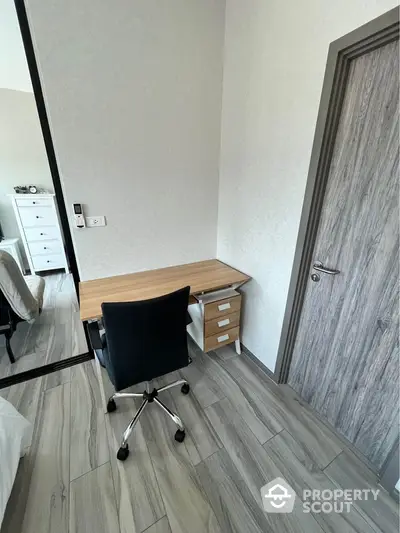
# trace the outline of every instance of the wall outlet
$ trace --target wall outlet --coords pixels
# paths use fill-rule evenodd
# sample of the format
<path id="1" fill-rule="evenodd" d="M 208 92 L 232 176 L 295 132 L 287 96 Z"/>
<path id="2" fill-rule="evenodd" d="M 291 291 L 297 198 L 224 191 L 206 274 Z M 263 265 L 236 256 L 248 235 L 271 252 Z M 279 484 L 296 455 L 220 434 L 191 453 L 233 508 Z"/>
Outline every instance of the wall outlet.
<path id="1" fill-rule="evenodd" d="M 89 216 L 91 217 L 86 217 L 86 226 L 88 227 L 92 227 L 105 226 L 106 224 L 105 216 Z"/>

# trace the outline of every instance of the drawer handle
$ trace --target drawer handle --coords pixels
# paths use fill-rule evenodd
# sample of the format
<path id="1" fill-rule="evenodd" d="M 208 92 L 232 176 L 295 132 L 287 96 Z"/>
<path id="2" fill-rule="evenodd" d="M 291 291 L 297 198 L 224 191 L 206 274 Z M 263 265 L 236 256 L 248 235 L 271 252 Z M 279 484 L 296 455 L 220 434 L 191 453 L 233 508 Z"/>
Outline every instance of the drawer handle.
<path id="1" fill-rule="evenodd" d="M 224 334 L 226 335 L 219 336 L 217 339 L 218 343 L 225 341 L 229 339 L 229 334 Z"/>
<path id="2" fill-rule="evenodd" d="M 224 303 L 226 304 L 222 304 L 218 306 L 218 310 L 221 311 L 223 311 L 231 308 L 231 304 L 229 303 Z"/>
<path id="3" fill-rule="evenodd" d="M 218 321 L 218 327 L 222 327 L 227 325 L 230 324 L 230 320 L 229 318 L 227 319 L 223 319 L 225 320 Z"/>

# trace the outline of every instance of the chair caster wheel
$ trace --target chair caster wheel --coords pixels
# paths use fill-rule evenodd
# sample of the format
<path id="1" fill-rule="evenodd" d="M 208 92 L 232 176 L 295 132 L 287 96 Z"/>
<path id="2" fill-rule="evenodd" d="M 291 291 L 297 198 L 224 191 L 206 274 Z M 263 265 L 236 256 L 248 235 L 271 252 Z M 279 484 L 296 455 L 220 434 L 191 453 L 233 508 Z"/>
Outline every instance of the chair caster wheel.
<path id="1" fill-rule="evenodd" d="M 189 393 L 190 389 L 190 387 L 188 383 L 184 383 L 186 384 L 183 384 L 181 388 L 181 392 L 186 395 Z"/>
<path id="2" fill-rule="evenodd" d="M 116 411 L 117 407 L 115 401 L 112 399 L 110 399 L 107 404 L 107 412 L 110 413 Z"/>
<path id="3" fill-rule="evenodd" d="M 117 459 L 121 461 L 125 461 L 129 455 L 129 448 L 127 444 L 125 448 L 121 447 L 121 449 L 120 447 L 117 453 Z"/>
<path id="4" fill-rule="evenodd" d="M 180 443 L 184 441 L 185 437 L 185 432 L 184 430 L 180 430 L 178 429 L 175 434 L 175 440 Z"/>

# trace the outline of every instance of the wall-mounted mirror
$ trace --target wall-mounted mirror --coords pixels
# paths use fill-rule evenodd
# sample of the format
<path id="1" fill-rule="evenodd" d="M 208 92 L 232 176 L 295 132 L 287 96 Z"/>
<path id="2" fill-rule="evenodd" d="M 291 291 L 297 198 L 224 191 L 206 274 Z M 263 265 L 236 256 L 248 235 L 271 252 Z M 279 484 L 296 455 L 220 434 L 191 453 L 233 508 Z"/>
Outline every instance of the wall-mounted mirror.
<path id="1" fill-rule="evenodd" d="M 76 290 L 77 274 L 54 153 L 50 136 L 44 134 L 43 126 L 48 124 L 28 27 L 23 39 L 14 0 L 1 0 L 0 5 L 0 387 L 16 376 L 32 377 L 38 374 L 37 369 L 44 368 L 49 372 L 61 368 L 65 361 L 88 352 L 85 330 L 79 318 L 79 310 Z"/>

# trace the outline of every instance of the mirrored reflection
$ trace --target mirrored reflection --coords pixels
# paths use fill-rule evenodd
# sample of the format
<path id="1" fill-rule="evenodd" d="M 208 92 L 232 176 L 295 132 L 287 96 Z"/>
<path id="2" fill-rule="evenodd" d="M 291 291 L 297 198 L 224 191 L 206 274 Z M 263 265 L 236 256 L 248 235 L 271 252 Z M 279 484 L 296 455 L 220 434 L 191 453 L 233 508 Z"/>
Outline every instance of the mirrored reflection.
<path id="1" fill-rule="evenodd" d="M 50 170 L 23 43 L 13 1 L 0 3 L 0 379 L 88 352 L 82 323 L 79 318 L 77 297 L 68 259 Z"/>

